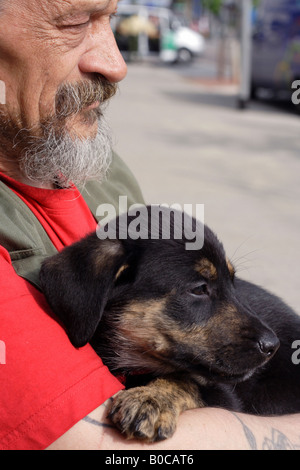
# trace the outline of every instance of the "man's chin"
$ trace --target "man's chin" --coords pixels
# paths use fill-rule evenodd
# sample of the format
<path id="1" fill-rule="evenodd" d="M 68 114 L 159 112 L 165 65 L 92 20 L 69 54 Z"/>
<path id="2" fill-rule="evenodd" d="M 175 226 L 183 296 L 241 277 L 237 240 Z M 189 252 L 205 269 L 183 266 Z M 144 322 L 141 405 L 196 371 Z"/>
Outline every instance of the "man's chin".
<path id="1" fill-rule="evenodd" d="M 90 110 L 91 111 L 85 111 L 73 118 L 67 123 L 67 127 L 69 135 L 81 140 L 88 139 L 93 139 L 97 136 L 99 122 L 98 117 L 94 111 Z"/>

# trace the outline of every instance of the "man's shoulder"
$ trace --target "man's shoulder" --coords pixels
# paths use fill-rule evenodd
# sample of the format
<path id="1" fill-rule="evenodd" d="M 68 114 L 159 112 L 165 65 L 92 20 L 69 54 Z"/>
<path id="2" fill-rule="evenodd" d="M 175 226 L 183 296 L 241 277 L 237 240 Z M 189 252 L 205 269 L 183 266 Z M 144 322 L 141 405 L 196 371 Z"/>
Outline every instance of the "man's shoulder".
<path id="1" fill-rule="evenodd" d="M 97 217 L 96 213 L 97 209 L 100 204 L 112 204 L 117 210 L 119 206 L 119 196 L 126 196 L 128 205 L 129 206 L 133 204 L 144 204 L 144 199 L 139 185 L 133 173 L 122 159 L 114 152 L 112 162 L 106 180 L 102 182 L 92 181 L 87 182 L 81 190 L 82 195 L 90 208 L 94 216 Z"/>
<path id="2" fill-rule="evenodd" d="M 57 253 L 42 226 L 36 222 L 36 218 L 27 205 L 4 183 L 0 181 L 0 244 L 9 254 L 13 265 L 17 273 L 21 276 L 28 272 L 27 280 L 38 286 L 38 270 L 41 260 L 50 255 Z"/>

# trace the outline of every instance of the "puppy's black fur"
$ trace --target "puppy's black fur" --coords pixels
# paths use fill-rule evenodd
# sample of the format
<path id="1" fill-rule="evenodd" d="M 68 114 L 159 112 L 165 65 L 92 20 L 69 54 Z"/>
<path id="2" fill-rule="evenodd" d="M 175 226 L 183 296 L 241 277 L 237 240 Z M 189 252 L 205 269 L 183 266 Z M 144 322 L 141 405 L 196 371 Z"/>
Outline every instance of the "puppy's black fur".
<path id="1" fill-rule="evenodd" d="M 205 226 L 203 249 L 195 251 L 186 250 L 186 239 L 123 239 L 117 229 L 117 240 L 100 240 L 95 233 L 46 260 L 41 270 L 42 287 L 52 309 L 62 321 L 73 345 L 78 348 L 89 342 L 114 374 L 126 375 L 129 389 L 119 393 L 114 401 L 110 415 L 113 422 L 127 436 L 153 441 L 171 436 L 175 429 L 177 417 L 182 410 L 204 406 L 220 406 L 232 410 L 264 415 L 275 415 L 300 412 L 300 366 L 292 363 L 293 342 L 300 339 L 300 317 L 277 297 L 250 283 L 236 278 L 233 267 L 226 257 L 223 247 L 211 230 Z M 151 211 L 149 207 L 149 218 L 144 220 L 151 233 Z M 173 229 L 174 216 L 165 209 Z M 128 227 L 135 218 L 125 215 Z M 194 229 L 202 225 L 193 220 Z"/>

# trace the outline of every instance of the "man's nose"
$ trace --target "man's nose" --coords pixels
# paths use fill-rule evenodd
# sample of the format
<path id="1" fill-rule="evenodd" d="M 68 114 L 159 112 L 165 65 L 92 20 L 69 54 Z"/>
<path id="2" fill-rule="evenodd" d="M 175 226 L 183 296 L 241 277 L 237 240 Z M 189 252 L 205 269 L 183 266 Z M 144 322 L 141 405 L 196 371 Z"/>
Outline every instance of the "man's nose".
<path id="1" fill-rule="evenodd" d="M 122 80 L 127 75 L 127 66 L 117 46 L 114 35 L 109 24 L 100 26 L 97 29 L 90 33 L 87 50 L 81 57 L 78 65 L 81 72 L 87 74 L 96 73 L 102 75 L 111 83 L 116 83 Z"/>

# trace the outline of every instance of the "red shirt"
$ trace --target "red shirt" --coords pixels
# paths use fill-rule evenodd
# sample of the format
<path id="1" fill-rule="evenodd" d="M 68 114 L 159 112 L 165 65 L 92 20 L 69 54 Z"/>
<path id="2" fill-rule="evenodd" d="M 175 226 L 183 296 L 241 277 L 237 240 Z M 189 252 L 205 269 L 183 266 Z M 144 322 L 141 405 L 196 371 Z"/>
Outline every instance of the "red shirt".
<path id="1" fill-rule="evenodd" d="M 90 412 L 123 387 L 120 383 L 109 371 L 89 345 L 77 350 L 71 345 L 64 330 L 53 317 L 43 295 L 29 283 L 16 274 L 7 251 L 0 246 L 0 450 L 39 450 L 44 449 Z M 96 222 L 85 202 L 76 188 L 64 190 L 47 190 L 31 187 L 15 181 L 0 173 L 0 178 L 29 206 L 45 229 L 53 243 L 59 250 L 84 236 L 96 228 Z"/>

